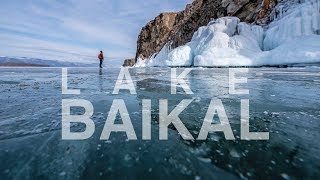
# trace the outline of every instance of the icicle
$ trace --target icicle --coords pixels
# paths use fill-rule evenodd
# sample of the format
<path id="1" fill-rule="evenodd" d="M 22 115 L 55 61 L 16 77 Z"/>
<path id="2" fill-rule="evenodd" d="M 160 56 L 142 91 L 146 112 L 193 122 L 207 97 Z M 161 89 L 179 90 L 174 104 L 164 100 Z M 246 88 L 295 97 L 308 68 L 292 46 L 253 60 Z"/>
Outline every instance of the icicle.
<path id="1" fill-rule="evenodd" d="M 283 11 L 284 7 L 283 6 L 279 6 L 278 9 L 279 14 L 278 18 L 282 18 L 283 16 Z"/>

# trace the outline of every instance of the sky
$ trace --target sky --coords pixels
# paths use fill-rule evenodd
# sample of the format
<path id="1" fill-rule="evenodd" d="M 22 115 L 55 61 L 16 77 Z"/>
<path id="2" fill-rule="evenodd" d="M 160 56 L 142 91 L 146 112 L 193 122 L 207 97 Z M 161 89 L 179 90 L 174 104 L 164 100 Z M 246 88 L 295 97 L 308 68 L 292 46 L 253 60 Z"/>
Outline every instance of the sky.
<path id="1" fill-rule="evenodd" d="M 0 2 L 0 56 L 40 58 L 42 59 L 89 63 L 96 60 L 97 55 L 100 50 L 104 51 L 106 59 L 121 64 L 125 58 L 134 58 L 136 50 L 136 43 L 138 35 L 142 27 L 157 16 L 160 12 L 175 12 L 183 10 L 192 0 L 4 0 Z"/>

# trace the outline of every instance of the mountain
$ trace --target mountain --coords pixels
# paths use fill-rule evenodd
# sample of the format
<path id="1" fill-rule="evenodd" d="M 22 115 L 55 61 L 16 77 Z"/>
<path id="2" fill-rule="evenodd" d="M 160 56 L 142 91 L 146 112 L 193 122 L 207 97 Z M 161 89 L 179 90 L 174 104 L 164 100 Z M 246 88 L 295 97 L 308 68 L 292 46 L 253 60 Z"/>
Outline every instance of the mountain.
<path id="1" fill-rule="evenodd" d="M 2 57 L 4 56 L 0 57 L 0 66 L 4 66 L 9 67 L 7 66 L 16 67 L 92 67 L 97 66 L 94 64 L 75 63 L 73 62 L 65 62 L 54 60 L 45 60 L 36 58 L 18 57 Z"/>

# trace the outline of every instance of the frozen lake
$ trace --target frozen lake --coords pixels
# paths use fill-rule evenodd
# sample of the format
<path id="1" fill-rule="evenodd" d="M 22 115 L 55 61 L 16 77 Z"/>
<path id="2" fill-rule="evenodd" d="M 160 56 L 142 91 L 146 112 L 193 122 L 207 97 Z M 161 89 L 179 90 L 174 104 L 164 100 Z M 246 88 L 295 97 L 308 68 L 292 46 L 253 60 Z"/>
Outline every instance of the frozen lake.
<path id="1" fill-rule="evenodd" d="M 307 67 L 305 68 L 255 68 L 249 69 L 247 88 L 251 90 L 249 96 L 228 95 L 228 68 L 196 68 L 188 76 L 189 85 L 195 95 L 186 95 L 180 88 L 177 95 L 170 95 L 170 68 L 144 68 L 129 69 L 137 91 L 137 95 L 132 95 L 127 91 L 122 91 L 117 95 L 111 95 L 120 69 L 69 68 L 69 87 L 81 89 L 81 95 L 61 95 L 61 68 L 0 68 L 0 175 L 1 179 L 90 179 L 94 178 L 109 179 L 204 179 L 223 178 L 227 179 L 258 178 L 310 179 L 320 177 L 320 67 Z M 181 115 L 181 119 L 190 132 L 196 137 L 201 127 L 211 99 L 218 98 L 222 100 L 237 140 L 227 141 L 222 133 L 211 133 L 207 141 L 184 141 L 173 127 L 169 129 L 169 141 L 159 141 L 158 119 L 159 99 L 169 99 L 169 110 L 173 109 L 182 99 L 195 99 Z M 92 138 L 82 141 L 65 141 L 61 139 L 61 99 L 75 99 L 87 99 L 94 105 L 93 120 L 96 126 L 96 131 Z M 114 99 L 124 99 L 135 130 L 138 137 L 138 141 L 126 141 L 126 133 L 114 133 L 108 141 L 99 140 L 111 103 Z M 241 97 L 250 99 L 250 122 L 252 131 L 270 132 L 270 141 L 240 141 L 240 101 Z M 152 99 L 152 141 L 141 140 L 141 99 Z M 80 124 L 76 129 L 83 129 Z M 82 109 L 74 109 L 75 113 Z"/>

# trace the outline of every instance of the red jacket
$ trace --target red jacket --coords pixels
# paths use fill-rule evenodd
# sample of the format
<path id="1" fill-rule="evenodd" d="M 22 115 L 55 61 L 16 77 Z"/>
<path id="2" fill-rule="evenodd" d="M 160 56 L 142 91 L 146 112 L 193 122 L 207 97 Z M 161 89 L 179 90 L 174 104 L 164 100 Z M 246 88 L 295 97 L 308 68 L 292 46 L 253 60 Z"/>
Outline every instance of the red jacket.
<path id="1" fill-rule="evenodd" d="M 98 56 L 99 59 L 104 59 L 103 54 L 101 52 Z"/>

